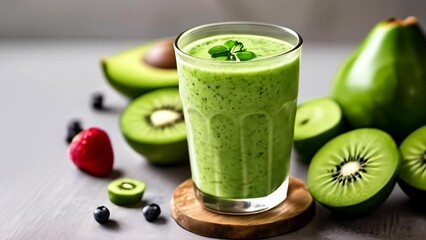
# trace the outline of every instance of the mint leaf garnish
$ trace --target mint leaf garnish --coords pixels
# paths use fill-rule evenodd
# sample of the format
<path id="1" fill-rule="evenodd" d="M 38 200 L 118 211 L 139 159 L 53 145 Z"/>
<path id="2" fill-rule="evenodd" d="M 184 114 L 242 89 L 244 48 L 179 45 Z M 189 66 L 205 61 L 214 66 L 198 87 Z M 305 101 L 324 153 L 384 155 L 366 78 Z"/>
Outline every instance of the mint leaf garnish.
<path id="1" fill-rule="evenodd" d="M 233 48 L 232 47 L 236 44 L 237 41 L 231 40 L 226 41 L 223 45 L 224 46 L 229 50 Z"/>
<path id="2" fill-rule="evenodd" d="M 236 55 L 239 59 L 241 61 L 245 61 L 250 60 L 256 57 L 256 56 L 253 52 L 249 51 L 240 51 L 242 52 L 237 52 Z"/>
<path id="3" fill-rule="evenodd" d="M 220 45 L 218 46 L 216 46 L 209 49 L 208 53 L 211 55 L 224 53 L 228 53 L 229 51 L 229 49 L 227 47 Z"/>
<path id="4" fill-rule="evenodd" d="M 222 45 L 215 46 L 209 49 L 208 52 L 211 56 L 212 58 L 216 60 L 229 61 L 247 61 L 252 59 L 256 57 L 256 54 L 250 51 L 247 51 L 244 47 L 243 43 L 236 41 L 232 40 L 228 40 Z"/>

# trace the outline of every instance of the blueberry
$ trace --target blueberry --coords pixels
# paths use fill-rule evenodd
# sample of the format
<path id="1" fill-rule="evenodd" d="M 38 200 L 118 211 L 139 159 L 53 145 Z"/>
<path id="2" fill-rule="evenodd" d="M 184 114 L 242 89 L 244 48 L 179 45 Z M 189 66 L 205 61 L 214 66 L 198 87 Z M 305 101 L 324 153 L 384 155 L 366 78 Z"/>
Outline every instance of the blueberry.
<path id="1" fill-rule="evenodd" d="M 80 121 L 76 120 L 73 120 L 73 121 L 69 123 L 68 128 L 67 135 L 66 139 L 67 143 L 71 143 L 72 139 L 79 133 L 83 130 L 81 126 L 81 125 Z"/>
<path id="2" fill-rule="evenodd" d="M 74 138 L 74 135 L 70 134 L 68 134 L 66 138 L 66 142 L 69 143 L 71 143 L 73 138 Z"/>
<path id="3" fill-rule="evenodd" d="M 75 120 L 71 122 L 68 127 L 68 135 L 72 135 L 74 136 L 81 132 L 83 130 L 79 121 L 77 120 Z"/>
<path id="4" fill-rule="evenodd" d="M 95 109 L 99 110 L 103 109 L 103 101 L 104 99 L 102 94 L 100 93 L 95 93 L 94 95 L 93 93 L 92 100 L 92 107 Z"/>
<path id="5" fill-rule="evenodd" d="M 155 203 L 151 203 L 143 208 L 142 212 L 147 221 L 151 222 L 158 218 L 159 214 L 160 216 L 161 211 L 160 207 L 156 204 Z"/>
<path id="6" fill-rule="evenodd" d="M 81 124 L 79 120 L 74 120 L 70 122 L 68 126 L 68 130 L 70 131 L 71 130 L 82 131 L 82 129 Z"/>
<path id="7" fill-rule="evenodd" d="M 95 209 L 93 213 L 95 219 L 98 223 L 103 224 L 107 222 L 109 220 L 110 214 L 109 209 L 104 206 L 100 206 Z"/>

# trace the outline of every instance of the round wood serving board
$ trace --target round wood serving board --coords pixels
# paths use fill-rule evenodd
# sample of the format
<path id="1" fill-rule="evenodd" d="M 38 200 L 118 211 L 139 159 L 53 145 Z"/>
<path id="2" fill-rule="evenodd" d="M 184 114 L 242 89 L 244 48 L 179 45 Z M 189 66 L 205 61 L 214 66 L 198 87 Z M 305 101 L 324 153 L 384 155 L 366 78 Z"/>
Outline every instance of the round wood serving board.
<path id="1" fill-rule="evenodd" d="M 288 195 L 286 200 L 276 207 L 266 212 L 250 215 L 241 216 L 233 215 L 225 215 L 212 212 L 204 208 L 196 199 L 193 187 L 193 183 L 191 179 L 186 180 L 175 189 L 171 201 L 171 206 L 172 216 L 179 225 L 188 230 L 197 234 L 210 237 L 238 239 L 241 238 L 260 238 L 276 236 L 295 230 L 304 226 L 312 219 L 315 213 L 315 205 L 312 197 L 303 181 L 294 177 L 290 177 Z"/>

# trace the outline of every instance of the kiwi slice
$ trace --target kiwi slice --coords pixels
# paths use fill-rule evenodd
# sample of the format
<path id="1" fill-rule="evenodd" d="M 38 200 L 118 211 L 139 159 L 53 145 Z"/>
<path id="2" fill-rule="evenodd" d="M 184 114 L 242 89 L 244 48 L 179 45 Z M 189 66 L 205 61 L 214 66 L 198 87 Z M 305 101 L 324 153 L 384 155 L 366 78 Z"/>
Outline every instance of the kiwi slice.
<path id="1" fill-rule="evenodd" d="M 342 111 L 337 103 L 330 98 L 324 97 L 320 98 L 312 99 L 301 104 L 297 109 L 295 121 L 294 140 L 294 146 L 300 158 L 305 161 L 309 162 L 315 153 L 327 142 L 334 137 L 344 132 L 344 124 Z"/>
<path id="2" fill-rule="evenodd" d="M 422 202 L 426 201 L 426 125 L 411 133 L 400 145 L 400 150 L 402 157 L 401 165 L 398 174 L 398 183 L 403 191 L 413 200 L 416 202 Z"/>
<path id="3" fill-rule="evenodd" d="M 162 89 L 153 91 L 137 98 L 129 104 L 123 112 L 120 121 L 120 128 L 124 137 L 129 145 L 136 151 L 146 157 L 150 162 L 160 165 L 174 165 L 188 161 L 188 150 L 186 136 L 186 130 L 182 108 L 182 102 L 181 102 L 178 89 L 172 88 L 170 89 Z"/>
<path id="4" fill-rule="evenodd" d="M 146 188 L 146 184 L 143 182 L 138 180 L 127 178 L 122 178 L 112 181 L 108 186 L 108 195 L 111 202 L 118 205 L 127 205 L 137 203 L 140 201 Z"/>
<path id="5" fill-rule="evenodd" d="M 369 213 L 382 204 L 387 198 L 395 186 L 396 174 L 399 163 L 399 154 L 398 149 L 391 136 L 382 130 L 365 128 L 363 129 L 357 129 L 340 135 L 334 138 L 324 145 L 314 156 L 309 167 L 308 174 L 308 188 L 315 200 L 335 213 L 349 217 L 364 215 Z"/>

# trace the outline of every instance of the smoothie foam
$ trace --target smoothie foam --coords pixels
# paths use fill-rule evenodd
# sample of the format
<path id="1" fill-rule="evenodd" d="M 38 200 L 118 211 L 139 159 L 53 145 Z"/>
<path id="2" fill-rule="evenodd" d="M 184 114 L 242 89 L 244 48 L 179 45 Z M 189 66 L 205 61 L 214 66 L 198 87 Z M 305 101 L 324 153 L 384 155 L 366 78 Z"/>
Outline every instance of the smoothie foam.
<path id="1" fill-rule="evenodd" d="M 207 60 L 211 58 L 207 50 L 214 46 L 223 44 L 226 40 L 237 40 L 243 43 L 245 48 L 255 53 L 258 57 L 248 62 L 225 62 L 218 64 L 211 59 L 212 64 L 195 65 L 178 60 L 179 78 L 179 86 L 182 100 L 184 104 L 184 112 L 187 125 L 192 177 L 196 187 L 204 193 L 225 198 L 253 198 L 267 196 L 275 190 L 288 178 L 298 86 L 299 70 L 299 59 L 298 55 L 287 61 L 277 61 L 273 64 L 266 64 L 262 60 L 266 57 L 281 54 L 295 47 L 278 39 L 254 35 L 218 35 L 212 37 L 201 39 L 187 45 L 182 51 L 192 56 Z"/>

